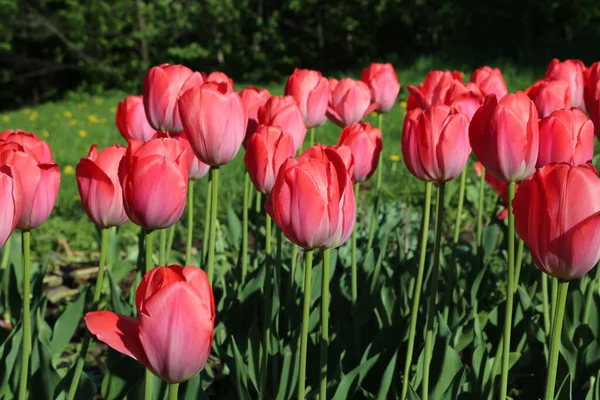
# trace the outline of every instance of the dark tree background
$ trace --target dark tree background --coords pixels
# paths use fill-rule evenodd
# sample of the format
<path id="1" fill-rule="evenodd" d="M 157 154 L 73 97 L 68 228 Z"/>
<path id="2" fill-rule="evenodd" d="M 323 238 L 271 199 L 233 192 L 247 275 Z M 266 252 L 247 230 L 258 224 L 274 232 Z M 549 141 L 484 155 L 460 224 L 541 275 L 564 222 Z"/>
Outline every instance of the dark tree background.
<path id="1" fill-rule="evenodd" d="M 199 1 L 151 0 L 0 0 L 0 109 L 11 108 L 55 98 L 66 91 L 78 88 L 93 92 L 114 87 L 139 93 L 141 78 L 149 66 L 163 62 L 182 63 L 201 71 L 223 70 L 236 79 L 252 82 L 279 80 L 297 66 L 320 69 L 325 72 L 353 70 L 372 60 L 390 60 L 400 67 L 410 65 L 418 57 L 428 54 L 446 62 L 476 67 L 485 62 L 508 61 L 519 65 L 538 66 L 547 64 L 551 57 L 578 57 L 589 63 L 600 58 L 600 0 L 353 0 L 337 1 L 309 0 L 203 0 Z"/>

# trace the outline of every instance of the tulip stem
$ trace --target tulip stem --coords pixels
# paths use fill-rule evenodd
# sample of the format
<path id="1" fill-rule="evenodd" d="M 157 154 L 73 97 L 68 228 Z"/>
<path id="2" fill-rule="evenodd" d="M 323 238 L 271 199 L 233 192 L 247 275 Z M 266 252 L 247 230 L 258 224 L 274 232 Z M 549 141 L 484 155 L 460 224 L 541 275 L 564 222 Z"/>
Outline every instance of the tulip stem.
<path id="1" fill-rule="evenodd" d="M 174 239 L 176 227 L 176 224 L 175 224 L 167 228 L 166 227 L 167 235 L 166 243 L 165 258 L 165 265 L 167 265 L 170 259 L 170 256 Z"/>
<path id="2" fill-rule="evenodd" d="M 23 327 L 22 350 L 22 356 L 19 392 L 19 400 L 24 400 L 27 398 L 29 367 L 29 359 L 31 351 L 31 327 L 30 304 L 30 282 L 31 278 L 30 269 L 30 231 L 26 230 L 22 232 L 23 272 L 23 316 L 22 323 Z"/>
<path id="3" fill-rule="evenodd" d="M 6 323 L 10 322 L 11 318 L 10 305 L 8 293 L 9 293 L 10 279 L 10 271 L 8 268 L 12 244 L 12 235 L 10 235 L 4 245 L 2 259 L 0 265 L 0 269 L 4 272 L 2 277 L 3 281 L 4 305 L 4 313 L 3 318 Z"/>
<path id="4" fill-rule="evenodd" d="M 519 238 L 517 238 L 518 242 L 517 253 L 516 252 L 515 265 L 515 274 L 514 285 L 513 289 L 515 293 L 516 292 L 518 288 L 519 284 L 521 268 L 524 248 L 524 241 Z"/>
<path id="5" fill-rule="evenodd" d="M 514 252 L 515 232 L 515 224 L 513 212 L 512 202 L 515 192 L 515 183 L 511 182 L 508 186 L 508 265 L 507 278 L 506 301 L 502 356 L 501 384 L 500 389 L 500 395 L 499 399 L 506 399 L 508 387 L 508 380 L 509 362 L 512 325 L 513 297 L 514 295 L 514 286 L 515 270 L 514 266 L 515 260 Z"/>
<path id="6" fill-rule="evenodd" d="M 153 240 L 154 232 L 152 231 L 146 231 L 145 236 L 145 272 L 147 273 L 154 267 L 153 258 Z"/>
<path id="7" fill-rule="evenodd" d="M 194 181 L 190 179 L 188 186 L 187 200 L 188 208 L 188 223 L 187 238 L 186 247 L 185 262 L 185 266 L 191 265 L 191 255 L 193 235 L 194 199 Z"/>
<path id="8" fill-rule="evenodd" d="M 305 400 L 306 368 L 309 321 L 311 301 L 311 279 L 312 273 L 313 249 L 305 251 L 305 261 L 304 282 L 303 289 L 304 293 L 303 300 L 302 328 L 301 332 L 300 361 L 298 396 L 298 400 Z"/>
<path id="9" fill-rule="evenodd" d="M 548 284 L 548 275 L 542 272 L 542 291 L 543 307 L 544 329 L 546 336 L 550 336 L 550 314 L 549 307 Z"/>
<path id="10" fill-rule="evenodd" d="M 352 305 L 355 306 L 357 299 L 357 258 L 356 254 L 357 246 L 357 224 L 355 224 L 351 236 L 351 291 Z M 356 205 L 357 212 L 359 208 L 358 200 L 359 198 L 360 184 L 355 182 L 354 187 L 354 193 Z M 374 282 L 377 277 L 374 277 Z"/>
<path id="11" fill-rule="evenodd" d="M 260 248 L 258 239 L 256 240 L 260 235 L 260 225 L 259 221 L 261 213 L 262 197 L 262 193 L 258 191 L 255 191 L 256 196 L 255 201 L 255 242 L 254 240 L 255 246 L 254 253 L 253 268 L 255 271 L 258 267 L 259 256 L 259 248 Z"/>
<path id="12" fill-rule="evenodd" d="M 401 400 L 405 400 L 407 396 L 409 383 L 410 372 L 413 354 L 420 299 L 421 295 L 427 250 L 430 214 L 431 202 L 432 182 L 425 182 L 425 201 L 421 229 L 421 236 L 419 262 L 416 281 L 413 293 L 410 326 L 404 369 L 402 391 L 402 395 Z"/>
<path id="13" fill-rule="evenodd" d="M 245 281 L 247 273 L 248 257 L 248 235 L 249 215 L 248 211 L 249 205 L 249 196 L 251 183 L 248 172 L 246 172 L 244 181 L 243 214 L 242 243 L 241 266 L 241 283 L 243 284 Z"/>
<path id="14" fill-rule="evenodd" d="M 320 361 L 321 365 L 320 372 L 320 389 L 319 400 L 326 400 L 327 396 L 327 379 L 329 332 L 329 315 L 330 293 L 329 287 L 330 277 L 330 249 L 325 249 L 323 252 L 323 270 L 321 294 L 321 332 L 320 355 Z"/>
<path id="15" fill-rule="evenodd" d="M 311 127 L 310 130 L 310 147 L 314 146 L 315 142 L 315 132 L 316 128 L 315 127 Z"/>
<path id="16" fill-rule="evenodd" d="M 456 220 L 453 240 L 454 246 L 458 243 L 460 232 L 462 217 L 462 213 L 464 201 L 465 194 L 466 180 L 466 168 L 464 168 L 461 173 L 460 178 L 459 196 L 458 200 Z"/>
<path id="17" fill-rule="evenodd" d="M 212 185 L 212 174 L 207 182 L 206 201 L 204 224 L 203 240 L 202 245 L 202 266 L 206 268 L 206 261 L 208 247 L 210 228 L 211 203 Z"/>
<path id="18" fill-rule="evenodd" d="M 594 277 L 588 280 L 588 284 L 586 288 L 586 296 L 584 308 L 582 316 L 582 323 L 587 324 L 589 317 L 593 295 L 596 290 L 597 283 L 599 275 L 598 270 L 598 266 L 594 272 Z"/>
<path id="19" fill-rule="evenodd" d="M 153 390 L 154 376 L 150 370 L 146 368 L 145 375 L 145 397 L 144 395 L 145 400 L 153 400 Z"/>
<path id="20" fill-rule="evenodd" d="M 436 210 L 435 235 L 433 259 L 433 267 L 431 275 L 429 304 L 428 309 L 425 348 L 425 356 L 424 360 L 432 360 L 434 333 L 434 323 L 437 312 L 438 271 L 439 271 L 441 247 L 442 229 L 444 210 L 445 182 L 441 182 L 438 187 Z M 428 400 L 430 362 L 423 362 L 422 400 Z"/>
<path id="21" fill-rule="evenodd" d="M 270 342 L 270 332 L 272 312 L 272 269 L 271 265 L 272 263 L 271 240 L 272 222 L 271 218 L 267 214 L 265 225 L 265 265 L 264 288 L 264 300 L 263 323 L 263 353 L 261 361 L 259 389 L 259 399 L 263 400 L 266 396 L 266 386 L 268 366 Z"/>
<path id="22" fill-rule="evenodd" d="M 291 265 L 290 268 L 290 286 L 292 299 L 294 297 L 293 292 L 295 288 L 295 278 L 297 262 L 298 258 L 299 246 L 296 245 L 292 243 Z"/>
<path id="23" fill-rule="evenodd" d="M 158 265 L 161 266 L 166 266 L 165 260 L 166 258 L 166 248 L 167 230 L 165 229 L 160 229 L 159 234 L 159 258 Z"/>
<path id="24" fill-rule="evenodd" d="M 552 283 L 551 290 L 551 302 L 550 315 L 550 319 L 553 323 L 554 319 L 554 315 L 556 307 L 556 303 L 558 292 L 558 282 L 556 279 L 552 279 L 551 282 Z"/>
<path id="25" fill-rule="evenodd" d="M 105 228 L 101 230 L 101 240 L 100 257 L 97 278 L 94 291 L 93 302 L 93 307 L 95 311 L 98 307 L 103 286 L 104 276 L 104 267 L 106 263 L 106 257 L 110 230 Z M 73 400 L 75 397 L 79 381 L 80 380 L 91 338 L 91 334 L 89 330 L 86 330 L 80 353 L 76 364 L 74 373 L 67 396 L 67 400 Z"/>
<path id="26" fill-rule="evenodd" d="M 544 400 L 553 400 L 556 381 L 556 377 L 560 344 L 561 334 L 569 283 L 568 281 L 560 281 L 558 284 L 558 297 L 556 303 L 556 310 L 554 314 L 554 318 L 552 324 L 552 330 L 550 350 L 548 366 L 548 372 Z"/>
<path id="27" fill-rule="evenodd" d="M 373 208 L 373 212 L 370 223 L 367 250 L 371 248 L 373 243 L 375 232 L 379 201 L 380 201 L 380 194 L 381 190 L 383 169 L 382 160 L 382 154 L 380 154 L 377 167 L 376 186 L 376 194 Z M 378 116 L 378 127 L 381 133 L 383 139 L 383 114 L 379 113 Z"/>
<path id="28" fill-rule="evenodd" d="M 8 265 L 9 257 L 10 259 L 11 241 L 12 235 L 10 235 L 6 241 L 3 247 L 3 250 L 2 259 L 0 263 L 0 269 L 5 270 Z"/>
<path id="29" fill-rule="evenodd" d="M 207 273 L 210 284 L 212 285 L 214 272 L 215 245 L 216 239 L 216 228 L 217 218 L 218 200 L 219 178 L 219 168 L 214 166 L 211 170 L 212 180 L 211 205 L 210 229 L 208 250 Z"/>
<path id="30" fill-rule="evenodd" d="M 485 187 L 485 179 L 486 169 L 482 165 L 479 186 L 479 197 L 478 208 L 476 229 L 477 245 L 478 250 L 482 244 L 483 224 L 483 211 L 484 207 Z"/>
<path id="31" fill-rule="evenodd" d="M 177 383 L 173 383 L 169 384 L 169 400 L 177 400 L 178 398 L 178 394 L 179 384 Z"/>

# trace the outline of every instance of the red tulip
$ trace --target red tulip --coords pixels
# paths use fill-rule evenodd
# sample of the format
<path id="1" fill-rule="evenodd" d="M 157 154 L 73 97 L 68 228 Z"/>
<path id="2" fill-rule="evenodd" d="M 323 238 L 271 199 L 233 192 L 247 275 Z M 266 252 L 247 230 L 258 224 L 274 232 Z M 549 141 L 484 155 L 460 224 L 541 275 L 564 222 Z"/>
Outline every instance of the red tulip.
<path id="1" fill-rule="evenodd" d="M 239 95 L 235 92 L 225 83 L 208 83 L 192 89 L 180 97 L 179 104 L 181 119 L 190 144 L 199 160 L 213 167 L 217 167 L 229 163 L 237 154 L 245 137 L 248 119 L 246 112 Z"/>
<path id="2" fill-rule="evenodd" d="M 534 172 L 538 154 L 539 145 L 538 114 L 534 103 L 522 91 L 504 96 L 498 103 L 496 95 L 487 95 L 483 105 L 475 114 L 469 127 L 470 142 L 474 153 L 487 170 L 498 178 L 508 182 L 517 182 L 528 177 Z"/>
<path id="3" fill-rule="evenodd" d="M 274 126 L 260 125 L 256 131 L 250 138 L 248 142 L 244 159 L 245 165 L 251 180 L 257 190 L 264 194 L 269 195 L 275 183 L 275 179 L 281 166 L 286 159 L 294 156 L 295 152 L 293 138 L 290 134 L 282 132 L 281 128 Z"/>
<path id="4" fill-rule="evenodd" d="M 188 178 L 188 160 L 185 148 L 176 140 L 172 138 L 156 138 L 148 142 L 129 140 L 127 151 L 120 163 L 118 172 L 123 192 L 125 210 L 131 221 L 147 230 L 164 229 L 176 223 L 182 215 L 186 201 Z"/>
<path id="5" fill-rule="evenodd" d="M 225 73 L 218 71 L 213 71 L 206 77 L 205 82 L 211 82 L 219 84 L 220 83 L 226 83 L 230 91 L 233 91 L 233 87 L 234 83 L 232 79 L 228 77 Z"/>
<path id="6" fill-rule="evenodd" d="M 538 158 L 536 166 L 539 168 L 552 162 L 565 162 L 574 165 L 584 164 L 592 161 L 594 150 L 594 125 L 580 109 L 574 107 L 571 109 L 567 109 L 554 111 L 551 115 L 541 120 L 539 124 L 539 129 L 540 141 Z"/>
<path id="7" fill-rule="evenodd" d="M 17 225 L 19 219 L 22 211 L 22 188 L 21 181 L 15 168 L 8 165 L 2 165 L 0 168 L 0 208 L 3 212 L 0 212 L 0 248 L 4 245 Z"/>
<path id="8" fill-rule="evenodd" d="M 308 128 L 315 127 L 324 123 L 327 118 L 326 114 L 329 101 L 329 84 L 327 79 L 318 71 L 296 68 L 287 81 L 284 93 L 287 96 L 292 96 L 298 104 L 302 114 L 305 123 Z"/>
<path id="9" fill-rule="evenodd" d="M 498 219 L 501 220 L 505 219 L 508 215 L 508 185 L 506 182 L 496 178 L 490 173 L 485 173 L 485 180 L 488 184 L 500 198 L 504 207 L 503 209 L 497 216 Z M 479 162 L 475 162 L 474 167 L 476 171 L 477 176 L 481 176 L 483 165 Z M 515 194 L 518 189 L 519 184 L 515 184 Z"/>
<path id="10" fill-rule="evenodd" d="M 34 153 L 26 147 L 14 142 L 10 143 L 0 143 L 0 165 L 7 164 L 13 166 L 17 172 L 21 182 L 22 190 L 22 210 L 16 228 L 23 230 L 30 230 L 39 227 L 49 216 L 56 203 L 60 181 L 60 169 L 56 163 L 40 161 Z"/>
<path id="11" fill-rule="evenodd" d="M 544 78 L 538 81 L 533 85 L 528 88 L 525 92 L 534 102 L 538 111 L 539 118 L 543 118 L 551 114 L 553 111 L 561 109 L 570 108 L 571 101 L 569 85 L 568 81 Z"/>
<path id="12" fill-rule="evenodd" d="M 424 82 L 417 86 L 409 85 L 406 86 L 410 93 L 407 102 L 407 111 L 417 108 L 426 109 L 434 105 L 439 105 L 444 104 L 446 98 L 446 94 L 453 84 L 455 79 L 462 81 L 462 77 L 459 72 L 455 71 L 451 72 L 447 71 L 434 70 L 429 72 L 426 76 Z"/>
<path id="13" fill-rule="evenodd" d="M 339 82 L 340 81 L 334 78 L 328 78 L 329 92 L 329 105 L 332 101 L 332 95 Z"/>
<path id="14" fill-rule="evenodd" d="M 446 94 L 445 104 L 453 108 L 457 108 L 461 112 L 467 116 L 470 121 L 477 110 L 483 103 L 484 97 L 477 85 L 471 82 L 465 84 L 461 81 L 455 78 L 454 82 Z"/>
<path id="15" fill-rule="evenodd" d="M 564 163 L 554 164 L 547 165 L 536 171 L 532 178 L 522 182 L 513 202 L 513 210 L 515 217 L 515 228 L 518 235 L 527 243 L 534 262 L 538 268 L 547 274 L 562 280 L 569 280 L 581 277 L 594 267 L 600 258 L 600 179 L 596 170 L 591 164 L 573 166 Z"/>
<path id="16" fill-rule="evenodd" d="M 419 108 L 415 108 L 407 112 L 403 124 L 401 140 L 401 149 L 404 163 L 411 174 L 417 178 L 424 181 L 430 181 L 429 176 L 425 173 L 425 169 L 420 158 L 417 137 L 418 139 L 418 132 L 419 118 L 423 111 Z"/>
<path id="17" fill-rule="evenodd" d="M 155 267 L 144 276 L 136 292 L 136 306 L 139 317 L 135 318 L 106 311 L 96 311 L 87 313 L 84 319 L 89 331 L 115 350 L 141 362 L 155 375 L 169 383 L 180 383 L 188 380 L 198 373 L 205 365 L 210 353 L 214 327 L 215 311 L 213 294 L 206 273 L 198 268 L 190 266 L 171 265 L 167 267 Z"/>
<path id="18" fill-rule="evenodd" d="M 330 86 L 331 94 L 327 114 L 330 120 L 339 126 L 343 127 L 355 123 L 359 122 L 367 115 L 379 107 L 379 103 L 371 103 L 371 93 L 369 88 L 364 82 L 351 79 L 352 78 L 342 78 L 333 88 Z"/>
<path id="19" fill-rule="evenodd" d="M 103 228 L 118 226 L 126 222 L 128 218 L 123 205 L 123 193 L 118 176 L 119 164 L 128 148 L 116 145 L 106 148 L 98 153 L 96 143 L 91 148 L 87 157 L 81 159 L 76 168 L 77 183 L 83 207 L 90 220 L 96 225 Z"/>
<path id="20" fill-rule="evenodd" d="M 147 118 L 151 126 L 156 130 L 166 131 L 174 133 L 181 131 L 183 129 L 179 113 L 178 103 L 178 99 L 186 90 L 203 84 L 204 78 L 202 74 L 198 72 L 194 72 L 188 68 L 182 65 L 175 65 L 163 64 L 151 68 L 146 75 L 143 84 L 143 100 Z"/>
<path id="21" fill-rule="evenodd" d="M 368 85 L 371 91 L 371 102 L 380 104 L 375 111 L 382 113 L 388 112 L 395 104 L 400 88 L 400 84 L 394 69 L 391 63 L 373 63 L 362 71 L 361 80 Z"/>
<path id="22" fill-rule="evenodd" d="M 590 118 L 593 122 L 595 127 L 595 134 L 600 140 L 600 62 L 596 62 L 586 70 L 585 77 L 584 97 L 586 109 Z"/>
<path id="23" fill-rule="evenodd" d="M 336 145 L 334 146 L 322 146 L 325 148 L 331 149 L 336 151 L 341 158 L 343 162 L 346 167 L 347 172 L 352 178 L 354 174 L 354 160 L 351 148 L 345 145 Z"/>
<path id="24" fill-rule="evenodd" d="M 248 139 L 256 130 L 258 126 L 258 112 L 260 107 L 264 106 L 271 96 L 268 90 L 265 89 L 261 90 L 255 87 L 248 87 L 241 90 L 239 93 L 242 103 L 246 110 L 248 119 L 247 127 L 243 145 L 245 147 Z"/>
<path id="25" fill-rule="evenodd" d="M 8 143 L 18 143 L 32 152 L 37 160 L 44 163 L 53 162 L 52 153 L 48 143 L 39 140 L 38 136 L 34 133 L 29 133 L 22 130 L 7 130 L 0 133 L 0 146 L 3 142 Z"/>
<path id="26" fill-rule="evenodd" d="M 144 107 L 142 96 L 127 96 L 124 100 L 119 102 L 116 114 L 116 124 L 117 128 L 121 134 L 126 140 L 135 139 L 145 141 L 149 141 L 157 130 L 153 128 L 148 121 Z"/>
<path id="27" fill-rule="evenodd" d="M 307 129 L 300 109 L 293 97 L 289 96 L 280 97 L 276 96 L 272 96 L 263 106 L 259 108 L 258 115 L 259 124 L 279 126 L 283 132 L 291 134 L 294 139 L 294 148 L 296 152 L 301 147 L 305 137 Z"/>
<path id="28" fill-rule="evenodd" d="M 204 163 L 197 158 L 190 144 L 189 140 L 185 131 L 182 131 L 177 134 L 179 135 L 172 137 L 176 140 L 185 148 L 188 160 L 188 180 L 198 180 L 206 176 L 210 169 L 210 166 Z"/>
<path id="29" fill-rule="evenodd" d="M 584 96 L 584 72 L 586 68 L 584 63 L 580 60 L 573 59 L 569 59 L 562 62 L 555 58 L 551 61 L 545 74 L 546 78 L 560 79 L 568 82 L 570 90 L 571 106 L 581 108 L 585 111 Z"/>
<path id="30" fill-rule="evenodd" d="M 341 133 L 338 143 L 341 146 L 346 146 L 351 150 L 354 168 L 352 174 L 354 182 L 362 182 L 368 179 L 375 171 L 377 167 L 382 149 L 382 138 L 380 129 L 371 127 L 370 123 L 357 123 L 345 127 Z"/>
<path id="31" fill-rule="evenodd" d="M 306 249 L 328 249 L 337 247 L 344 243 L 350 236 L 354 226 L 355 216 L 355 203 L 352 180 L 342 159 L 336 151 L 316 144 L 304 152 L 297 159 L 289 158 L 281 167 L 271 194 L 267 199 L 265 206 L 268 213 L 289 240 Z"/>
<path id="32" fill-rule="evenodd" d="M 477 69 L 472 73 L 470 81 L 478 86 L 484 96 L 494 94 L 498 99 L 502 99 L 508 92 L 505 82 L 500 69 L 487 66 L 484 66 Z"/>

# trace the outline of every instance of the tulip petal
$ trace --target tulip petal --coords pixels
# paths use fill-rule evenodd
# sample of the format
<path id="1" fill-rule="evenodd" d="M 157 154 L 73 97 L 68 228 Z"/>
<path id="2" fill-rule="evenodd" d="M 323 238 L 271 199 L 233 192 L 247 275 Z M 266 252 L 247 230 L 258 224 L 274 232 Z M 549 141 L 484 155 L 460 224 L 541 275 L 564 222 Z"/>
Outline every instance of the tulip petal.
<path id="1" fill-rule="evenodd" d="M 109 311 L 94 311 L 86 314 L 84 319 L 88 329 L 92 334 L 96 335 L 99 340 L 105 343 L 115 350 L 141 362 L 146 364 L 146 357 L 138 335 L 138 328 L 139 324 L 137 319 L 123 315 L 119 315 Z"/>

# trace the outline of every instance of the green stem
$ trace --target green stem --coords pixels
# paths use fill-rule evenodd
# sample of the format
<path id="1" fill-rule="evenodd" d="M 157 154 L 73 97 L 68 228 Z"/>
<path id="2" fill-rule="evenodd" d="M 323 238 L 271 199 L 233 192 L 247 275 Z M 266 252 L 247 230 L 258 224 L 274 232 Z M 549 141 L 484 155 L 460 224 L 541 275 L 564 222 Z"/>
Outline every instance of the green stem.
<path id="1" fill-rule="evenodd" d="M 13 235 L 9 236 L 3 247 L 3 252 L 2 259 L 0 263 L 0 269 L 5 270 L 8 265 L 8 262 L 10 257 L 11 243 L 12 236 Z"/>
<path id="2" fill-rule="evenodd" d="M 244 283 L 246 278 L 248 261 L 247 257 L 248 253 L 248 230 L 249 220 L 248 222 L 249 215 L 248 211 L 249 205 L 249 196 L 251 183 L 248 172 L 245 173 L 244 186 L 243 204 L 242 241 L 241 268 L 241 283 Z"/>
<path id="3" fill-rule="evenodd" d="M 153 240 L 154 232 L 152 231 L 146 231 L 145 236 L 145 272 L 147 273 L 154 267 L 153 258 Z"/>
<path id="4" fill-rule="evenodd" d="M 543 311 L 544 329 L 546 336 L 550 336 L 550 318 L 548 288 L 548 275 L 544 273 L 541 273 L 542 277 L 542 291 L 543 307 Z"/>
<path id="5" fill-rule="evenodd" d="M 185 262 L 185 266 L 191 265 L 191 254 L 193 237 L 194 207 L 194 180 L 190 180 L 188 186 L 188 195 L 187 202 L 188 206 L 187 237 L 186 247 Z"/>
<path id="6" fill-rule="evenodd" d="M 298 388 L 298 400 L 305 400 L 306 367 L 309 323 L 311 300 L 311 281 L 312 269 L 313 251 L 312 249 L 305 252 L 304 290 L 301 338 L 300 355 L 300 366 Z"/>
<path id="7" fill-rule="evenodd" d="M 145 392 L 144 399 L 147 400 L 153 400 L 153 392 L 154 380 L 154 376 L 150 370 L 146 368 L 145 375 Z"/>
<path id="8" fill-rule="evenodd" d="M 380 154 L 377 167 L 376 189 L 377 193 L 379 194 L 381 188 L 382 182 L 383 169 L 382 160 L 382 154 Z M 382 136 L 382 141 L 383 139 L 383 113 L 379 113 L 378 116 L 378 129 L 379 129 Z"/>
<path id="9" fill-rule="evenodd" d="M 22 231 L 23 272 L 23 316 L 22 323 L 23 327 L 22 350 L 22 356 L 19 392 L 19 400 L 25 400 L 27 397 L 29 369 L 29 359 L 31 351 L 31 327 L 30 304 L 30 285 L 31 281 L 30 266 L 30 241 L 31 235 L 30 231 Z"/>
<path id="10" fill-rule="evenodd" d="M 482 166 L 480 179 L 479 184 L 479 197 L 477 219 L 476 231 L 477 239 L 477 249 L 482 245 L 483 224 L 484 198 L 485 194 L 485 179 L 486 169 Z"/>
<path id="11" fill-rule="evenodd" d="M 454 233 L 453 242 L 455 245 L 458 243 L 459 237 L 462 218 L 462 211 L 464 202 L 466 182 L 466 168 L 464 168 L 460 176 L 459 198 L 458 199 L 457 213 Z"/>
<path id="12" fill-rule="evenodd" d="M 161 266 L 166 266 L 166 248 L 167 234 L 167 230 L 162 228 L 159 232 L 159 258 L 158 265 Z"/>
<path id="13" fill-rule="evenodd" d="M 272 270 L 271 266 L 272 262 L 271 241 L 272 222 L 271 218 L 267 215 L 265 225 L 265 259 L 264 293 L 263 340 L 263 353 L 261 361 L 259 389 L 259 399 L 263 400 L 266 396 L 266 386 L 268 366 L 270 342 L 270 334 L 272 311 Z"/>
<path id="14" fill-rule="evenodd" d="M 556 304 L 556 310 L 552 325 L 552 332 L 548 368 L 548 372 L 544 400 L 553 400 L 556 381 L 556 377 L 561 335 L 569 283 L 568 281 L 559 281 L 558 298 Z"/>
<path id="15" fill-rule="evenodd" d="M 170 259 L 171 252 L 175 234 L 176 228 L 176 224 L 174 224 L 166 229 L 167 231 L 166 249 L 165 252 L 165 265 L 167 265 Z"/>
<path id="16" fill-rule="evenodd" d="M 212 183 L 212 175 L 211 175 L 207 184 L 206 199 L 206 203 L 204 221 L 204 227 L 202 247 L 202 261 L 201 263 L 203 267 L 206 267 L 206 259 L 208 251 L 209 242 L 210 226 L 211 205 Z"/>
<path id="17" fill-rule="evenodd" d="M 297 262 L 298 258 L 299 248 L 297 245 L 292 243 L 292 253 L 291 257 L 290 276 L 290 287 L 291 291 L 290 292 L 292 297 L 293 297 L 295 288 L 295 278 Z"/>
<path id="18" fill-rule="evenodd" d="M 177 400 L 178 398 L 178 394 L 179 384 L 177 383 L 173 383 L 169 384 L 169 400 Z"/>
<path id="19" fill-rule="evenodd" d="M 441 248 L 442 226 L 444 214 L 444 206 L 445 182 L 439 183 L 436 209 L 435 236 L 433 257 L 434 261 L 431 275 L 429 304 L 428 311 L 425 347 L 425 360 L 431 360 L 432 358 L 434 335 L 434 323 L 437 312 L 437 306 L 438 276 L 439 269 Z M 424 362 L 422 389 L 422 400 L 428 400 L 429 390 L 429 382 L 430 362 Z"/>
<path id="20" fill-rule="evenodd" d="M 329 315 L 330 293 L 329 287 L 330 267 L 330 249 L 323 250 L 323 270 L 321 294 L 321 331 L 320 354 L 320 361 L 321 365 L 320 372 L 320 391 L 319 400 L 325 400 L 327 396 L 327 377 L 328 355 L 329 333 Z"/>
<path id="21" fill-rule="evenodd" d="M 358 227 L 356 223 L 351 235 L 351 290 L 352 306 L 356 305 L 357 297 L 357 279 L 358 281 L 357 272 L 357 257 L 356 253 L 357 247 L 357 233 Z M 358 203 L 360 187 L 360 183 L 354 183 L 354 193 L 356 205 L 356 210 L 358 210 Z"/>
<path id="22" fill-rule="evenodd" d="M 516 252 L 515 265 L 515 273 L 514 286 L 513 288 L 516 293 L 517 290 L 519 285 L 521 269 L 523 255 L 524 247 L 524 241 L 519 238 L 517 238 L 518 242 L 517 253 Z"/>
<path id="23" fill-rule="evenodd" d="M 593 299 L 593 295 L 595 291 L 597 286 L 597 282 L 599 278 L 598 267 L 594 270 L 594 277 L 590 279 L 586 288 L 586 296 L 584 308 L 582 316 L 582 323 L 587 324 L 591 308 L 591 304 Z"/>
<path id="24" fill-rule="evenodd" d="M 376 184 L 376 194 L 370 223 L 368 241 L 367 249 L 373 248 L 372 246 L 375 234 L 378 209 L 380 199 L 383 170 L 382 159 L 383 161 L 382 154 L 380 155 L 377 167 Z M 382 127 L 383 123 L 383 114 L 378 114 L 378 127 L 381 132 L 383 138 L 383 131 Z"/>
<path id="25" fill-rule="evenodd" d="M 209 281 L 212 286 L 214 271 L 215 246 L 216 240 L 216 229 L 217 217 L 218 201 L 219 179 L 219 171 L 218 167 L 213 167 L 211 170 L 212 180 L 211 205 L 210 230 L 208 250 L 207 273 Z"/>
<path id="26" fill-rule="evenodd" d="M 10 270 L 7 268 L 9 264 L 10 255 L 12 244 L 12 234 L 4 244 L 3 251 L 2 259 L 0 265 L 0 269 L 4 272 L 2 277 L 3 281 L 4 305 L 4 313 L 3 318 L 6 323 L 11 322 L 11 316 L 9 296 L 10 276 Z"/>
<path id="27" fill-rule="evenodd" d="M 255 271 L 258 267 L 259 255 L 259 248 L 260 250 L 259 242 L 256 238 L 260 237 L 260 225 L 259 221 L 262 214 L 261 210 L 262 202 L 262 192 L 255 191 L 256 196 L 255 201 L 255 233 L 254 237 L 255 237 L 255 242 L 254 254 L 253 267 Z"/>
<path id="28" fill-rule="evenodd" d="M 98 272 L 94 293 L 93 300 L 94 309 L 97 309 L 100 299 L 104 277 L 104 266 L 106 262 L 106 257 L 108 245 L 108 241 L 110 230 L 108 229 L 101 229 L 101 241 L 100 256 Z M 67 395 L 67 400 L 73 400 L 75 396 L 84 365 L 91 338 L 91 334 L 88 329 L 86 331 L 80 353 L 75 367 L 75 371 Z"/>
<path id="29" fill-rule="evenodd" d="M 514 291 L 514 284 L 515 272 L 514 264 L 515 260 L 514 251 L 515 234 L 514 217 L 512 207 L 512 202 L 515 192 L 515 183 L 511 182 L 508 186 L 508 262 L 506 298 L 506 303 L 504 329 L 504 337 L 502 353 L 502 363 L 501 378 L 500 395 L 499 399 L 506 399 L 508 387 L 508 380 L 509 364 L 512 324 L 513 299 Z"/>
<path id="30" fill-rule="evenodd" d="M 551 279 L 552 284 L 551 291 L 552 289 L 551 296 L 551 300 L 550 319 L 553 323 L 554 319 L 554 315 L 556 308 L 556 302 L 558 294 L 558 281 L 555 279 Z"/>
<path id="31" fill-rule="evenodd" d="M 277 261 L 275 269 L 273 272 L 274 290 L 274 296 L 276 296 L 281 306 L 281 275 L 283 268 L 282 254 L 283 236 L 281 229 L 276 226 L 276 259 Z M 280 356 L 282 353 L 282 341 L 275 341 L 276 348 L 273 363 L 272 373 L 273 389 L 274 393 L 278 393 L 280 368 L 279 364 L 280 360 Z M 280 322 L 285 320 L 282 316 L 280 319 L 280 314 L 283 309 L 287 310 L 287 307 L 281 307 L 275 314 L 274 328 L 276 337 L 280 339 Z"/>
<path id="32" fill-rule="evenodd" d="M 413 293 L 410 326 L 404 369 L 401 400 L 405 400 L 407 396 L 410 379 L 410 372 L 413 354 L 420 299 L 421 295 L 427 250 L 431 202 L 432 182 L 425 182 L 425 202 L 421 228 L 421 236 L 419 262 L 415 287 Z"/>
<path id="33" fill-rule="evenodd" d="M 314 146 L 315 142 L 315 132 L 316 128 L 315 127 L 311 127 L 310 130 L 310 147 Z"/>

